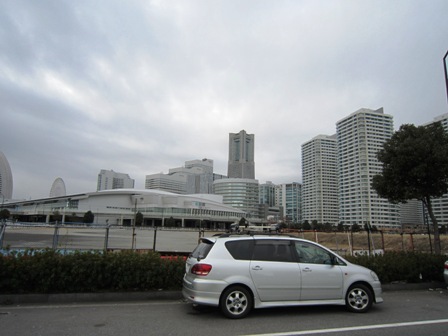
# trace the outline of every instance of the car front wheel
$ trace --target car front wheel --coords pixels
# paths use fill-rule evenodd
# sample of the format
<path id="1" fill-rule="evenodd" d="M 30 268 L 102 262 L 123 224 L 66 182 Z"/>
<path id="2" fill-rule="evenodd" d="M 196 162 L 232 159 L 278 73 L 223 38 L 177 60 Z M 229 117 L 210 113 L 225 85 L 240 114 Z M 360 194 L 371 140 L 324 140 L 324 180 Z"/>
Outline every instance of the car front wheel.
<path id="1" fill-rule="evenodd" d="M 351 286 L 347 292 L 345 302 L 346 300 L 346 306 L 349 311 L 358 313 L 362 313 L 366 312 L 371 308 L 373 301 L 373 296 L 371 290 L 366 286 L 362 284 L 356 284 Z"/>
<path id="2" fill-rule="evenodd" d="M 220 306 L 221 311 L 225 316 L 229 318 L 236 319 L 242 318 L 248 315 L 252 308 L 253 302 L 252 296 L 249 291 L 245 288 L 241 286 L 236 286 L 228 288 L 224 291 L 221 297 Z"/>

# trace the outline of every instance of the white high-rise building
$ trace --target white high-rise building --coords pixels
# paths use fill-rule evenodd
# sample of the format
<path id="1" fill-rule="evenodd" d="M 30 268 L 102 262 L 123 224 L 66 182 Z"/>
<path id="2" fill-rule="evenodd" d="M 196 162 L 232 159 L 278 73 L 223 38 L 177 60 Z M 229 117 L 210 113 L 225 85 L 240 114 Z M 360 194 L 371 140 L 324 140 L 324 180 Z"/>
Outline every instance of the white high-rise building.
<path id="1" fill-rule="evenodd" d="M 134 188 L 135 181 L 128 176 L 130 175 L 127 174 L 115 172 L 112 170 L 101 170 L 98 176 L 97 187 L 97 191 L 105 190 Z"/>
<path id="2" fill-rule="evenodd" d="M 434 214 L 437 219 L 439 226 L 443 225 L 448 226 L 448 194 L 444 194 L 441 198 L 432 199 L 432 203 Z M 442 115 L 437 117 L 431 122 L 428 124 L 439 122 L 441 123 L 446 132 L 448 132 L 448 113 Z M 429 216 L 425 216 L 430 220 Z"/>
<path id="3" fill-rule="evenodd" d="M 302 189 L 302 219 L 311 222 L 315 220 L 320 224 L 324 224 L 328 223 L 334 225 L 338 224 L 338 215 L 339 211 L 338 202 L 338 176 L 337 153 L 337 136 L 319 135 L 302 145 L 302 178 L 303 182 Z"/>
<path id="4" fill-rule="evenodd" d="M 380 198 L 376 192 L 371 186 L 373 176 L 382 172 L 382 166 L 375 155 L 383 146 L 384 142 L 391 138 L 394 132 L 393 125 L 393 116 L 384 114 L 383 107 L 377 110 L 361 109 L 351 114 L 347 117 L 337 122 L 336 126 L 337 130 L 339 183 L 339 221 L 347 225 L 357 224 L 362 226 L 368 223 L 372 226 L 396 228 L 400 226 L 400 219 L 399 206 L 392 204 L 386 199 Z"/>
<path id="5" fill-rule="evenodd" d="M 8 160 L 7 160 L 5 155 L 0 150 L 0 196 L 2 197 L 2 201 L 0 202 L 3 202 L 12 198 L 13 190 L 13 181 L 11 169 Z"/>

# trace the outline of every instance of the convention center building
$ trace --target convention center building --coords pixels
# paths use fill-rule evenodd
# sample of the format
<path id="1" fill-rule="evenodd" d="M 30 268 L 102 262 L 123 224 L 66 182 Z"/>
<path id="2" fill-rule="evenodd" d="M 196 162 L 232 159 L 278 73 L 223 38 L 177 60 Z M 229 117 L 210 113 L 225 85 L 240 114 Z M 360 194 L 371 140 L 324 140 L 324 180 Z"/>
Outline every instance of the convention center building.
<path id="1" fill-rule="evenodd" d="M 142 226 L 161 227 L 169 226 L 173 227 L 192 228 L 227 229 L 233 223 L 247 217 L 245 212 L 223 204 L 223 196 L 211 194 L 198 194 L 182 195 L 158 190 L 146 189 L 142 190 L 132 189 L 112 189 L 64 196 L 22 201 L 12 201 L 5 203 L 4 207 L 9 210 L 12 220 L 23 223 L 38 223 L 83 224 L 84 215 L 89 211 L 94 215 L 92 225 L 104 225 L 131 226 L 135 223 Z M 143 217 L 141 224 L 136 222 L 138 212 L 140 218 Z"/>

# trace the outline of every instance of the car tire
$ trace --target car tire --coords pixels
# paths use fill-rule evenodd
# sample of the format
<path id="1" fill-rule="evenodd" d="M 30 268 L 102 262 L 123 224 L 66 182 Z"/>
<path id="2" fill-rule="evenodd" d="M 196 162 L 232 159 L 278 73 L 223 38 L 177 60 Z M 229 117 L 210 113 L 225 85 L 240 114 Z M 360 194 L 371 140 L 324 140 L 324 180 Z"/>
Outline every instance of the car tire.
<path id="1" fill-rule="evenodd" d="M 348 290 L 346 294 L 345 300 L 347 309 L 352 312 L 359 313 L 364 313 L 368 311 L 371 307 L 373 302 L 373 297 L 372 292 L 366 285 L 362 284 L 353 284 Z"/>
<path id="2" fill-rule="evenodd" d="M 236 319 L 243 318 L 249 314 L 252 309 L 253 303 L 253 299 L 251 294 L 249 290 L 244 287 L 240 286 L 234 286 L 227 289 L 222 293 L 220 303 L 220 308 L 222 312 L 227 318 Z"/>

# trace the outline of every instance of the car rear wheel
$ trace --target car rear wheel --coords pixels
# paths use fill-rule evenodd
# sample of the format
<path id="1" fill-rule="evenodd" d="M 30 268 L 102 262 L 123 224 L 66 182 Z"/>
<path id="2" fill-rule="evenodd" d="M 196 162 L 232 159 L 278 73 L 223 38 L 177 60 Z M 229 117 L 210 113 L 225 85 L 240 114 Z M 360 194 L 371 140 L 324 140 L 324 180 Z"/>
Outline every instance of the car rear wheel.
<path id="1" fill-rule="evenodd" d="M 366 286 L 362 284 L 356 284 L 351 286 L 347 292 L 345 302 L 346 300 L 346 306 L 349 311 L 358 313 L 362 313 L 366 312 L 371 308 L 373 301 L 373 296 L 371 290 Z"/>
<path id="2" fill-rule="evenodd" d="M 221 311 L 226 317 L 234 319 L 242 318 L 248 315 L 252 308 L 253 300 L 250 292 L 245 288 L 241 286 L 236 286 L 228 288 L 224 291 L 221 297 L 220 306 Z"/>

